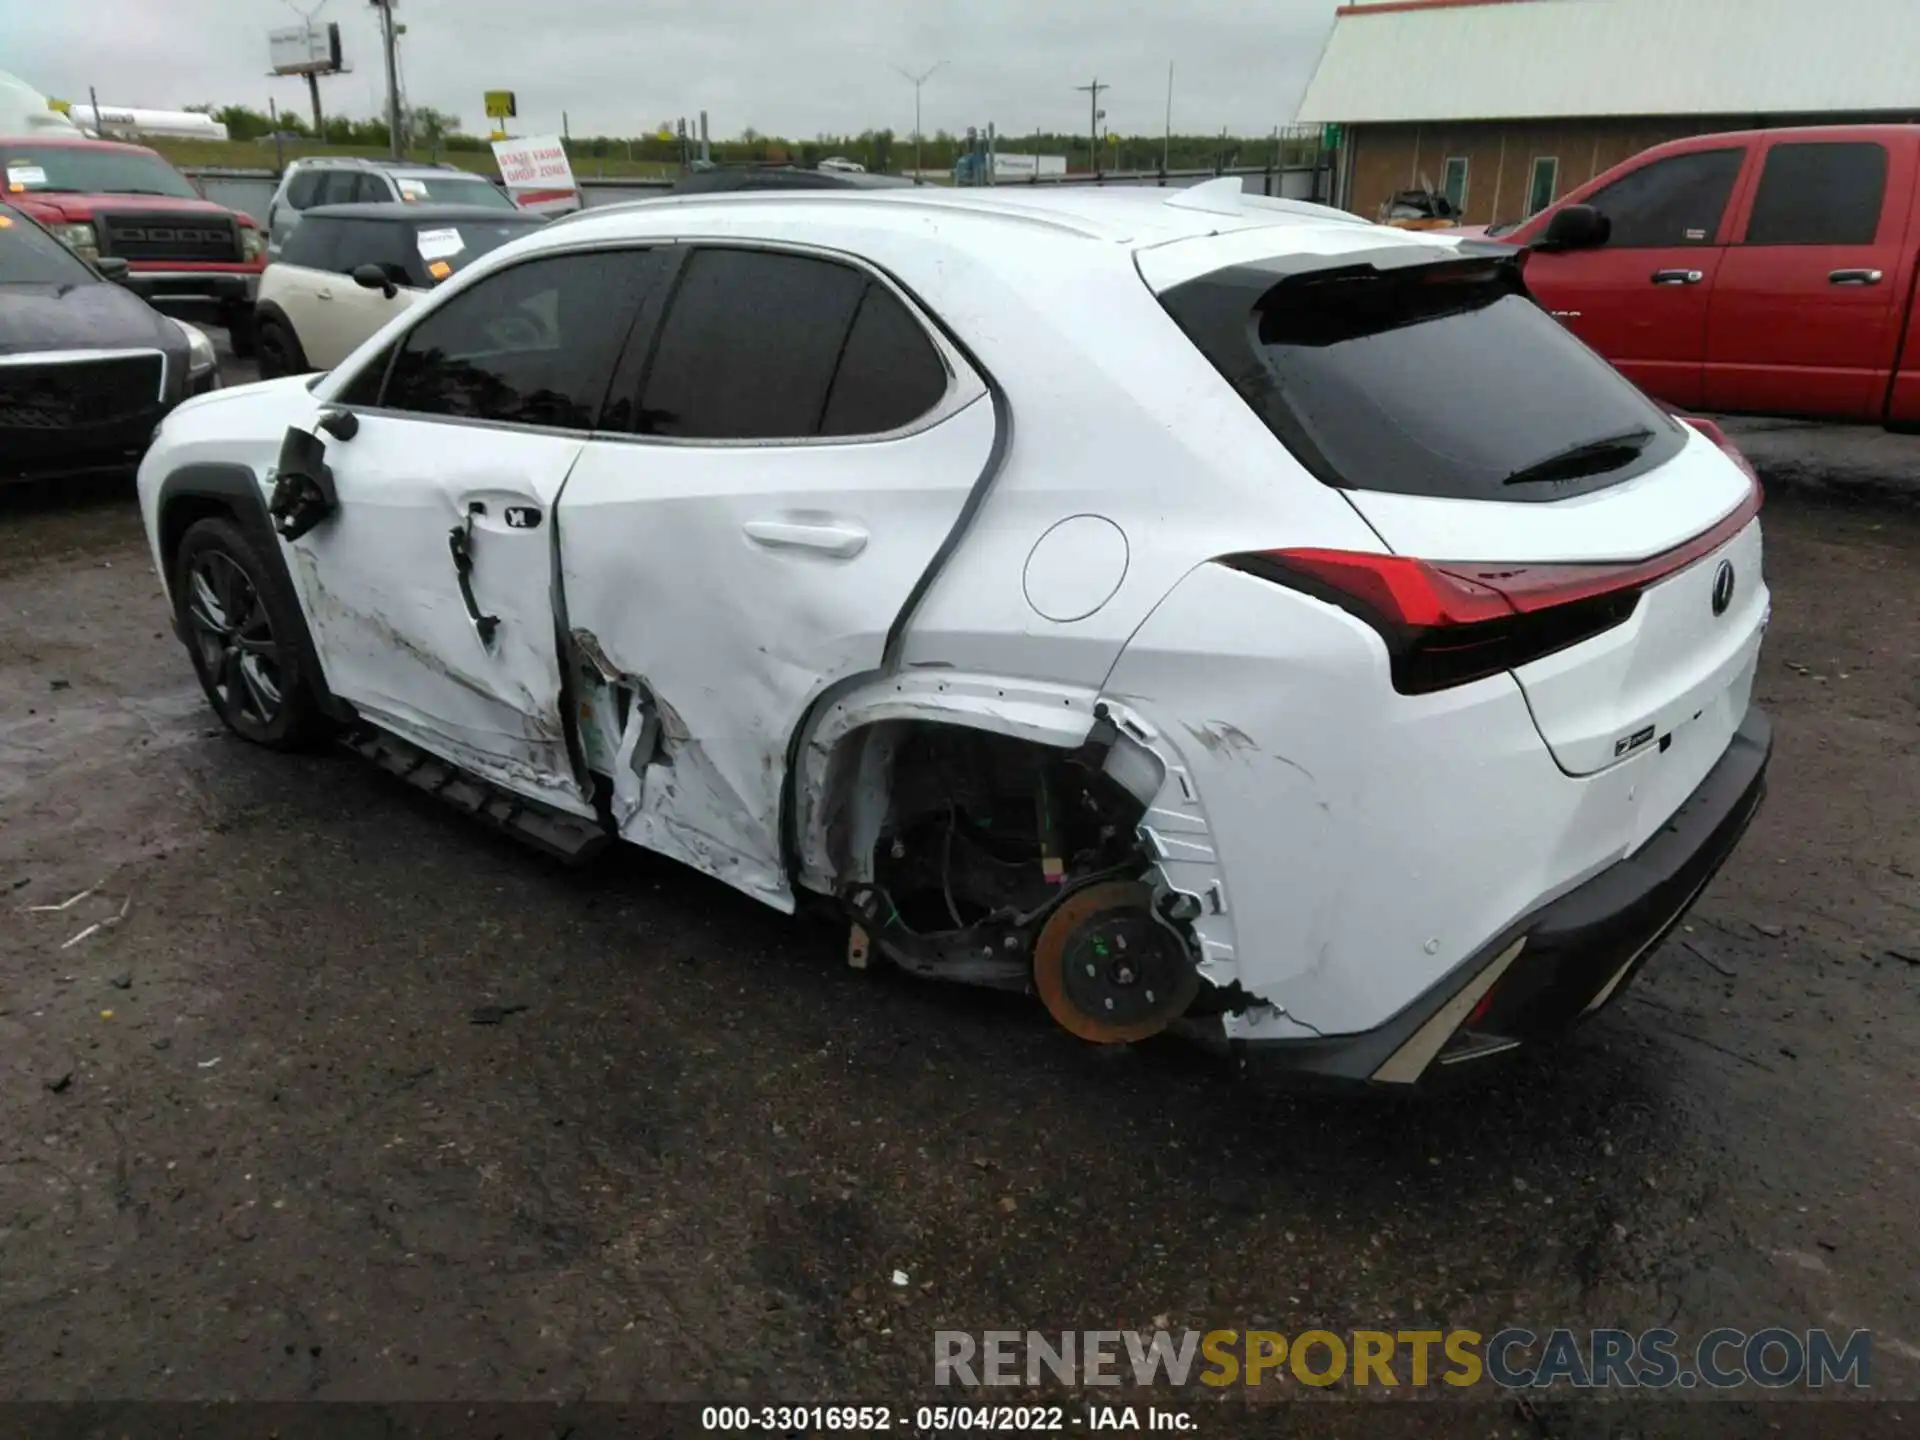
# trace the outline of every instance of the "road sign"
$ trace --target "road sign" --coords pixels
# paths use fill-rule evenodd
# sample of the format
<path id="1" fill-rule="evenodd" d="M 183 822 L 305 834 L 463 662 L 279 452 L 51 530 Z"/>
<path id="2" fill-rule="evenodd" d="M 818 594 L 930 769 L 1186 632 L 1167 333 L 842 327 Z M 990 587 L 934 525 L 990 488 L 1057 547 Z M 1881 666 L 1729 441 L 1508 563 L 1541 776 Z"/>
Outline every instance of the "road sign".
<path id="1" fill-rule="evenodd" d="M 488 117 L 500 119 L 517 117 L 517 103 L 515 93 L 511 91 L 496 90 L 484 92 L 485 113 Z"/>

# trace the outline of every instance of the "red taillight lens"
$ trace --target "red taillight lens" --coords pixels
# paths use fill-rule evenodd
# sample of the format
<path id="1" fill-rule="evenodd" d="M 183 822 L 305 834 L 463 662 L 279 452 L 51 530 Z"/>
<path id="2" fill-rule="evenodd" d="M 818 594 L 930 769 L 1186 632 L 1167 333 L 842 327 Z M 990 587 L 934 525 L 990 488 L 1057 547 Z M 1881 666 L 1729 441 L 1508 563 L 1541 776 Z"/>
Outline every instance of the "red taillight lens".
<path id="1" fill-rule="evenodd" d="M 1758 482 L 1742 505 L 1706 532 L 1660 555 L 1625 563 L 1520 565 L 1494 562 L 1429 561 L 1408 557 L 1322 549 L 1293 549 L 1225 557 L 1221 563 L 1307 593 L 1350 611 L 1379 631 L 1387 643 L 1396 690 L 1406 694 L 1430 693 L 1525 665 L 1605 632 L 1630 618 L 1644 589 L 1718 549 L 1745 528 L 1762 506 Z"/>

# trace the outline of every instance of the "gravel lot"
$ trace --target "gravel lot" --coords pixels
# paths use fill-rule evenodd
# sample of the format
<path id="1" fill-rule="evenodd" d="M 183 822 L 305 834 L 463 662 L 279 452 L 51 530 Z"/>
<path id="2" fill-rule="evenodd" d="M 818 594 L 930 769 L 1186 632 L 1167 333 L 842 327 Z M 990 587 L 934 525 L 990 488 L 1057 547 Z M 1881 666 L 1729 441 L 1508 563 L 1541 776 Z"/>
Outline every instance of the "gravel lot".
<path id="1" fill-rule="evenodd" d="M 630 850 L 576 873 L 491 835 L 345 754 L 288 760 L 233 742 L 214 723 L 169 632 L 128 489 L 0 495 L 0 1395 L 26 1399 L 854 1399 L 902 1404 L 926 1395 L 934 1328 L 1329 1327 L 1436 1325 L 1872 1328 L 1878 1393 L 1920 1397 L 1920 661 L 1920 517 L 1777 501 L 1767 515 L 1775 616 L 1759 690 L 1779 727 L 1771 800 L 1732 863 L 1629 995 L 1564 1049 L 1465 1093 L 1409 1101 L 1309 1092 L 1234 1076 L 1174 1043 L 1114 1054 L 1079 1047 L 1033 1006 L 846 968 L 840 934 L 779 916 L 673 865 Z"/>

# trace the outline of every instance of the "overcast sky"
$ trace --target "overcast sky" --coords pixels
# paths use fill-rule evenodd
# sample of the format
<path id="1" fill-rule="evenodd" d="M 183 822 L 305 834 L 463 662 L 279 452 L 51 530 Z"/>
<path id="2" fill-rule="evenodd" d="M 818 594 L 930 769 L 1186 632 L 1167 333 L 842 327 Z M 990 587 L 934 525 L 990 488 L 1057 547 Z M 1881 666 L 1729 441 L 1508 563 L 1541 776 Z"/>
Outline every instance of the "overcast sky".
<path id="1" fill-rule="evenodd" d="M 1096 76 L 1114 87 L 1102 100 L 1109 129 L 1151 135 L 1163 127 L 1168 61 L 1176 65 L 1173 120 L 1177 131 L 1257 134 L 1287 123 L 1333 20 L 1332 0 L 836 0 L 397 0 L 407 98 L 460 115 L 470 131 L 484 130 L 481 91 L 496 87 L 518 92 L 517 134 L 559 129 L 564 109 L 574 134 L 633 134 L 706 108 L 716 136 L 748 128 L 796 137 L 913 125 L 913 88 L 893 67 L 919 72 L 946 61 L 922 90 L 926 132 L 992 123 L 1012 136 L 1036 128 L 1081 133 L 1088 123 L 1087 97 L 1073 88 Z M 54 97 L 83 100 L 91 84 L 104 104 L 169 108 L 205 102 L 308 108 L 303 82 L 266 78 L 268 30 L 300 21 L 285 0 L 0 0 L 0 66 Z M 366 0 L 325 0 L 317 18 L 340 23 L 349 74 L 321 82 L 327 112 L 374 115 L 383 102 L 376 12 Z"/>

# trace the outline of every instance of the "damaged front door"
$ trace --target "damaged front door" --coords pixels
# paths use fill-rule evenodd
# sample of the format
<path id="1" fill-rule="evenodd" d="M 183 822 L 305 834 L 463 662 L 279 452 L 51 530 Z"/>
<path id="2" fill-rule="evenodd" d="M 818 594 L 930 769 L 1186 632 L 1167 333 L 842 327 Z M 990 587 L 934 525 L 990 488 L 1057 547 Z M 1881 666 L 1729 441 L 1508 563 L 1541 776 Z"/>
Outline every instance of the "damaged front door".
<path id="1" fill-rule="evenodd" d="M 608 423 L 583 454 L 561 502 L 563 589 L 577 652 L 606 687 L 621 728 L 612 756 L 615 816 L 625 838 L 677 858 L 782 909 L 792 905 L 781 857 L 780 811 L 790 739 L 811 701 L 833 682 L 880 668 L 889 631 L 957 524 L 993 453 L 996 422 L 982 382 L 886 279 L 850 261 L 747 247 L 699 247 L 686 256 L 661 322 L 640 324 L 608 405 Z M 611 438 L 617 420 L 633 434 Z"/>
<path id="2" fill-rule="evenodd" d="M 289 545 L 293 575 L 331 688 L 372 722 L 508 789 L 580 815 L 593 814 L 573 762 L 561 715 L 552 512 L 594 422 L 630 312 L 622 305 L 628 254 L 602 252 L 541 258 L 503 270 L 448 298 L 401 339 L 370 406 L 356 410 L 357 428 L 335 426 L 326 454 L 337 502 L 332 514 Z"/>

